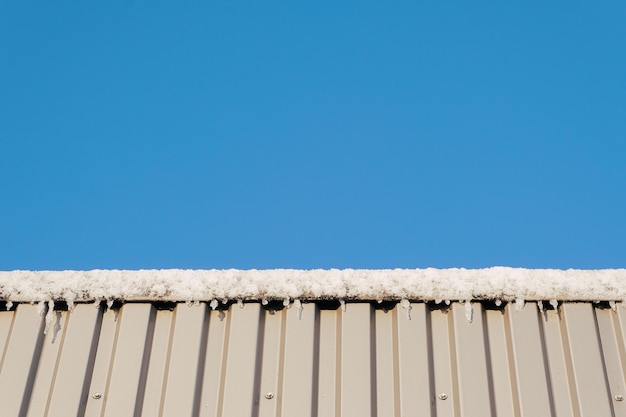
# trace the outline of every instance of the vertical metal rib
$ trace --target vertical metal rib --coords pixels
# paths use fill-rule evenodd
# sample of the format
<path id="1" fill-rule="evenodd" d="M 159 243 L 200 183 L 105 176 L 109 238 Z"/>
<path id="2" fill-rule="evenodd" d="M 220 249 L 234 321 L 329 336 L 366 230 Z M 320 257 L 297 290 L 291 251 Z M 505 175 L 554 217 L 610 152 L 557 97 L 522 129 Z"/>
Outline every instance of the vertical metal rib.
<path id="1" fill-rule="evenodd" d="M 401 415 L 400 404 L 400 392 L 399 388 L 400 384 L 399 366 L 400 368 L 399 357 L 398 314 L 398 308 L 396 307 L 391 311 L 392 315 L 392 328 L 393 350 L 393 356 L 392 360 L 393 366 L 393 387 L 394 409 L 394 417 L 398 417 Z"/>
<path id="2" fill-rule="evenodd" d="M 431 398 L 432 403 L 435 403 L 436 399 L 435 370 L 434 354 L 433 323 L 432 316 L 430 308 L 426 308 L 426 329 L 428 364 L 427 373 L 428 371 L 428 381 L 429 393 L 428 397 Z M 436 417 L 437 413 L 437 408 L 434 406 L 430 406 L 430 413 L 431 417 Z"/>
<path id="3" fill-rule="evenodd" d="M 263 366 L 263 351 L 265 331 L 264 332 L 265 316 L 265 310 L 260 310 L 257 336 L 256 340 L 255 361 L 255 368 L 253 384 L 253 399 L 251 417 L 258 417 L 259 413 L 260 389 L 261 373 Z"/>
<path id="4" fill-rule="evenodd" d="M 335 416 L 341 416 L 342 404 L 342 385 L 343 381 L 342 368 L 342 356 L 343 342 L 342 338 L 343 330 L 343 310 L 339 309 L 337 312 L 336 341 L 337 339 L 336 352 L 336 357 L 335 361 L 336 365 L 336 379 L 335 388 L 336 386 L 335 403 L 336 409 Z"/>
<path id="5" fill-rule="evenodd" d="M 611 393 L 611 384 L 609 380 L 609 374 L 607 368 L 606 356 L 602 347 L 603 343 L 600 331 L 600 327 L 598 321 L 597 313 L 597 309 L 594 307 L 592 310 L 593 318 L 593 322 L 595 326 L 597 340 L 600 347 L 599 352 L 600 358 L 601 356 L 602 373 L 604 377 L 604 381 L 607 388 L 607 392 L 608 402 L 610 406 L 611 415 L 615 417 L 616 411 L 614 408 L 613 399 Z"/>
<path id="6" fill-rule="evenodd" d="M 377 355 L 376 342 L 377 344 L 376 331 L 375 309 L 369 307 L 369 313 L 370 341 L 369 345 L 370 355 L 370 387 L 371 417 L 378 417 L 377 390 L 377 365 L 376 361 Z"/>
<path id="7" fill-rule="evenodd" d="M 224 383 L 226 376 L 228 357 L 228 353 L 230 344 L 230 340 L 231 318 L 230 313 L 225 316 L 226 323 L 223 344 L 220 375 L 219 391 L 218 395 L 217 414 L 218 417 L 224 417 L 223 413 L 225 392 L 225 385 Z"/>
<path id="8" fill-rule="evenodd" d="M 146 378 L 150 361 L 155 322 L 155 315 L 156 311 L 152 306 L 150 310 L 147 329 L 145 337 L 141 368 L 139 375 L 139 385 L 135 405 L 134 416 L 138 417 L 141 416 L 146 386 Z"/>
<path id="9" fill-rule="evenodd" d="M 39 329 L 37 331 L 36 341 L 31 362 L 28 371 L 28 375 L 22 400 L 19 412 L 19 417 L 23 417 L 27 415 L 35 379 L 41 357 L 41 352 L 45 334 L 44 336 L 43 330 L 45 326 L 45 320 L 41 317 Z M 47 310 L 42 313 L 46 314 Z"/>
<path id="10" fill-rule="evenodd" d="M 89 395 L 89 389 L 91 385 L 92 377 L 94 372 L 94 368 L 96 357 L 102 326 L 103 310 L 102 306 L 98 307 L 97 321 L 95 325 L 95 330 L 92 334 L 91 346 L 88 357 L 88 361 L 86 369 L 85 378 L 80 398 L 81 400 L 77 415 L 81 417 L 85 415 L 87 403 Z"/>
<path id="11" fill-rule="evenodd" d="M 487 316 L 486 311 L 482 304 L 478 304 L 480 307 L 480 314 L 482 319 L 483 335 L 483 342 L 485 349 L 485 361 L 486 365 L 489 400 L 490 415 L 495 416 L 497 415 L 495 399 L 495 395 L 492 364 L 492 358 L 490 346 L 490 342 L 489 327 L 487 321 Z"/>
<path id="12" fill-rule="evenodd" d="M 550 372 L 550 368 L 549 364 L 550 362 L 547 350 L 545 334 L 541 311 L 539 311 L 537 319 L 539 327 L 539 333 L 541 344 L 541 350 L 544 364 L 544 368 L 545 376 L 547 382 L 548 396 L 549 403 L 551 416 L 556 417 L 557 414 L 555 408 L 553 388 L 552 378 Z"/>
<path id="13" fill-rule="evenodd" d="M 0 341 L 1 345 L 0 366 L 0 373 L 1 375 L 4 363 L 6 354 L 10 341 L 13 327 L 15 320 L 16 315 L 14 310 L 12 311 L 0 311 Z"/>
<path id="14" fill-rule="evenodd" d="M 205 302 L 203 306 L 204 313 L 203 317 L 201 334 L 200 339 L 200 345 L 198 351 L 198 357 L 197 361 L 198 363 L 197 372 L 195 376 L 195 386 L 193 404 L 193 416 L 195 417 L 199 415 L 200 411 L 202 395 L 203 384 L 206 362 L 209 326 L 211 325 L 210 316 L 208 312 L 208 306 Z"/>
<path id="15" fill-rule="evenodd" d="M 313 376 L 312 384 L 313 388 L 311 406 L 311 417 L 318 417 L 319 400 L 319 396 L 320 352 L 320 312 L 319 308 L 316 304 L 314 307 L 314 334 L 313 339 L 314 343 L 313 352 Z"/>
<path id="16" fill-rule="evenodd" d="M 574 376 L 571 349 L 567 332 L 566 317 L 561 311 L 560 319 L 561 339 L 565 356 L 566 362 L 567 377 L 571 399 L 571 403 L 576 417 L 580 417 L 581 413 L 579 405 L 579 400 Z M 562 305 L 561 308 L 565 308 Z"/>
<path id="17" fill-rule="evenodd" d="M 158 408 L 158 417 L 163 417 L 165 399 L 168 386 L 169 374 L 171 360 L 172 346 L 173 344 L 176 326 L 176 314 L 179 309 L 175 308 L 172 313 L 167 340 L 167 344 L 164 364 L 163 379 L 161 382 L 160 396 Z"/>
<path id="18" fill-rule="evenodd" d="M 519 393 L 520 391 L 514 358 L 515 354 L 515 350 L 513 346 L 510 315 L 512 314 L 510 306 L 506 305 L 504 312 L 504 327 L 506 339 L 507 355 L 509 368 L 510 382 L 512 390 L 512 394 L 515 416 L 518 417 L 522 417 L 521 411 Z"/>
<path id="19" fill-rule="evenodd" d="M 456 341 L 454 325 L 454 313 L 451 307 L 448 313 L 447 327 L 449 344 L 449 356 L 452 384 L 451 388 L 453 393 L 448 394 L 449 398 L 453 403 L 454 416 L 461 416 L 460 403 L 460 389 L 462 388 L 459 384 L 459 376 L 457 358 L 457 351 L 458 347 Z M 434 394 L 433 397 L 434 399 L 437 394 Z"/>
<path id="20" fill-rule="evenodd" d="M 278 370 L 278 376 L 277 381 L 276 388 L 281 389 L 284 385 L 284 361 L 283 359 L 285 355 L 286 326 L 286 322 L 284 310 L 280 311 L 280 324 L 279 347 Z M 281 401 L 277 401 L 276 413 L 276 417 L 282 417 L 282 397 Z"/>

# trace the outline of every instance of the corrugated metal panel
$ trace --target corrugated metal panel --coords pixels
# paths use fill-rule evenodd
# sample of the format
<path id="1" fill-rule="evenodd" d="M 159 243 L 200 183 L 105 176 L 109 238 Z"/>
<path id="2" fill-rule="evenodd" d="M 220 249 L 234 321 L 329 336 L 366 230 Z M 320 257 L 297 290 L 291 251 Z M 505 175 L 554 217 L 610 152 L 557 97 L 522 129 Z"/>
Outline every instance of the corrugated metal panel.
<path id="1" fill-rule="evenodd" d="M 18 304 L 10 311 L 0 311 L 0 415 L 5 416 L 53 417 L 62 416 L 110 417 L 139 416 L 171 417 L 304 416 L 437 416 L 441 417 L 464 416 L 626 416 L 623 398 L 626 394 L 626 310 L 618 303 L 616 311 L 593 303 L 563 303 L 558 310 L 539 310 L 537 303 L 529 303 L 519 312 L 511 304 L 498 308 L 474 302 L 471 323 L 464 304 L 454 302 L 448 307 L 417 302 L 408 308 L 386 303 L 346 303 L 345 310 L 332 302 L 304 303 L 301 309 L 253 302 L 214 311 L 205 303 L 160 305 L 148 303 L 131 303 L 109 310 L 79 303 L 73 312 L 55 310 L 49 332 L 44 334 L 45 321 L 35 305 Z"/>

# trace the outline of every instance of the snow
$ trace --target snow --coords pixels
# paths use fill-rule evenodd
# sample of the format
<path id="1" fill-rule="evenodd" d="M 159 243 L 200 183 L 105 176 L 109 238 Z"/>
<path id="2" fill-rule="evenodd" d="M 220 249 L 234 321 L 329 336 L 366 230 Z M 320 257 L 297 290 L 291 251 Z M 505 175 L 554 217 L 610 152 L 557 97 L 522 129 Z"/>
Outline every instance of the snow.
<path id="1" fill-rule="evenodd" d="M 514 301 L 519 309 L 526 301 L 543 300 L 554 306 L 560 301 L 621 301 L 626 299 L 626 269 L 584 270 L 528 269 L 503 267 L 482 269 L 404 269 L 370 270 L 361 269 L 301 270 L 280 269 L 268 270 L 134 270 L 50 271 L 0 271 L 0 300 L 6 301 L 8 306 L 15 302 L 38 302 L 65 301 L 70 305 L 76 302 L 106 301 L 109 305 L 113 300 L 134 301 L 211 301 L 211 308 L 217 308 L 217 299 L 226 304 L 230 299 L 239 302 L 253 300 L 283 300 L 287 305 L 293 300 L 302 301 L 324 299 L 338 299 L 343 302 L 354 300 L 418 300 L 437 301 L 464 300 L 471 308 L 470 300 Z"/>
<path id="2" fill-rule="evenodd" d="M 411 320 L 411 313 L 412 307 L 410 301 L 407 299 L 403 298 L 400 302 L 401 307 L 406 311 L 408 320 Z"/>
<path id="3" fill-rule="evenodd" d="M 295 299 L 293 303 L 293 304 L 297 311 L 297 315 L 298 319 L 300 319 L 302 318 L 303 306 L 300 300 L 299 299 Z"/>
<path id="4" fill-rule="evenodd" d="M 471 323 L 473 320 L 473 309 L 469 300 L 466 300 L 465 303 L 465 313 L 467 320 Z"/>

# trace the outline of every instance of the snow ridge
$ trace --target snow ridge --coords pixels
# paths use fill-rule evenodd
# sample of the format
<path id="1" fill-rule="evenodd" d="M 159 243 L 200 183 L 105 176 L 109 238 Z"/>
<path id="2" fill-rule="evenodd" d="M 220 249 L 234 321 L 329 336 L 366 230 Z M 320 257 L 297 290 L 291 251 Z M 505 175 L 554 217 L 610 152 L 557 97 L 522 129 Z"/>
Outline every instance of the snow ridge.
<path id="1" fill-rule="evenodd" d="M 213 304 L 230 300 L 311 300 L 328 299 L 351 300 L 419 300 L 432 301 L 468 300 L 524 301 L 528 300 L 565 301 L 626 301 L 626 269 L 580 270 L 529 269 L 501 267 L 482 269 L 464 269 L 460 268 L 442 269 L 397 269 L 375 270 L 358 269 L 302 270 L 284 269 L 262 270 L 183 270 L 177 269 L 155 270 L 29 271 L 0 271 L 0 299 L 9 303 L 18 302 L 65 301 L 69 303 L 106 300 L 139 301 L 207 301 Z"/>

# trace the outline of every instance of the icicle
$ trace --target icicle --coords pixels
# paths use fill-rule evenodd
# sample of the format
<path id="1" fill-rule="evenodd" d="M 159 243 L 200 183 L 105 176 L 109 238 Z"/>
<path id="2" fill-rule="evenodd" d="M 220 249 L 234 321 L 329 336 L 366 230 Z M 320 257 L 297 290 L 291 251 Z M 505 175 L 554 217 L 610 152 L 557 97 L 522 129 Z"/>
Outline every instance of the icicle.
<path id="1" fill-rule="evenodd" d="M 75 305 L 73 300 L 66 300 L 69 312 L 73 312 Z"/>
<path id="2" fill-rule="evenodd" d="M 100 306 L 102 299 L 98 298 L 95 298 L 94 301 L 94 305 L 97 310 L 98 308 L 99 310 Z"/>
<path id="3" fill-rule="evenodd" d="M 114 302 L 113 299 L 107 299 L 106 305 L 107 307 L 107 311 L 112 308 Z"/>
<path id="4" fill-rule="evenodd" d="M 402 298 L 400 303 L 401 307 L 406 310 L 408 319 L 411 320 L 411 311 L 412 307 L 410 301 L 407 299 Z"/>
<path id="5" fill-rule="evenodd" d="M 288 309 L 290 305 L 290 301 L 289 297 L 285 297 L 283 301 L 283 306 L 287 307 Z"/>
<path id="6" fill-rule="evenodd" d="M 347 311 L 347 306 L 345 302 L 345 300 L 341 299 L 339 301 L 342 309 L 344 313 L 345 312 Z"/>
<path id="7" fill-rule="evenodd" d="M 38 303 L 37 310 L 38 314 L 41 316 L 43 316 L 45 313 L 46 303 L 45 301 L 41 301 Z"/>
<path id="8" fill-rule="evenodd" d="M 13 302 L 11 301 L 7 301 L 6 304 L 6 309 L 7 311 L 11 309 L 13 305 Z"/>
<path id="9" fill-rule="evenodd" d="M 242 299 L 238 299 L 237 302 L 238 307 L 241 309 L 245 308 L 244 307 L 244 304 Z"/>
<path id="10" fill-rule="evenodd" d="M 434 300 L 435 304 L 441 304 L 443 300 L 441 299 L 436 299 Z"/>
<path id="11" fill-rule="evenodd" d="M 219 303 L 217 299 L 212 299 L 209 305 L 212 310 L 214 310 L 218 307 Z"/>
<path id="12" fill-rule="evenodd" d="M 541 314 L 544 310 L 543 306 L 543 302 L 540 300 L 538 300 L 537 303 L 538 308 Z"/>
<path id="13" fill-rule="evenodd" d="M 445 304 L 449 306 L 450 304 L 451 303 L 449 299 L 446 299 L 445 302 Z"/>
<path id="14" fill-rule="evenodd" d="M 525 301 L 523 298 L 519 297 L 515 299 L 515 308 L 517 312 L 521 311 L 524 307 Z"/>
<path id="15" fill-rule="evenodd" d="M 471 324 L 473 321 L 473 309 L 470 300 L 466 300 L 464 304 L 465 306 L 465 314 L 467 319 Z"/>
<path id="16" fill-rule="evenodd" d="M 380 304 L 384 301 L 382 299 L 378 299 L 377 302 L 379 304 Z"/>
<path id="17" fill-rule="evenodd" d="M 499 307 L 502 305 L 502 300 L 498 298 L 495 300 L 495 304 L 498 308 Z"/>
<path id="18" fill-rule="evenodd" d="M 555 299 L 553 299 L 549 301 L 549 303 L 553 308 L 556 311 L 558 308 L 558 301 Z"/>
<path id="19" fill-rule="evenodd" d="M 293 305 L 294 303 L 294 306 L 297 310 L 297 315 L 298 319 L 301 319 L 303 310 L 303 306 L 300 300 L 299 299 L 295 299 Z"/>
<path id="20" fill-rule="evenodd" d="M 53 328 L 53 335 L 51 343 L 55 343 L 56 340 L 59 333 L 61 329 L 61 316 L 62 316 L 60 311 L 56 311 L 56 319 Z"/>
<path id="21" fill-rule="evenodd" d="M 221 320 L 219 321 L 223 321 L 225 317 L 225 312 L 223 310 L 219 310 L 218 314 L 218 318 Z"/>
<path id="22" fill-rule="evenodd" d="M 54 302 L 55 301 L 52 300 L 48 301 L 48 308 L 47 312 L 45 316 L 45 325 L 44 334 L 47 334 L 51 323 L 52 322 L 54 307 Z"/>
<path id="23" fill-rule="evenodd" d="M 609 301 L 609 305 L 613 311 L 616 311 L 616 305 L 615 301 Z"/>
<path id="24" fill-rule="evenodd" d="M 225 298 L 224 298 L 221 300 L 222 304 L 226 305 L 229 301 L 229 299 Z"/>
<path id="25" fill-rule="evenodd" d="M 266 305 L 268 304 L 268 300 L 266 298 L 262 298 L 261 303 L 263 304 L 261 305 Z"/>

